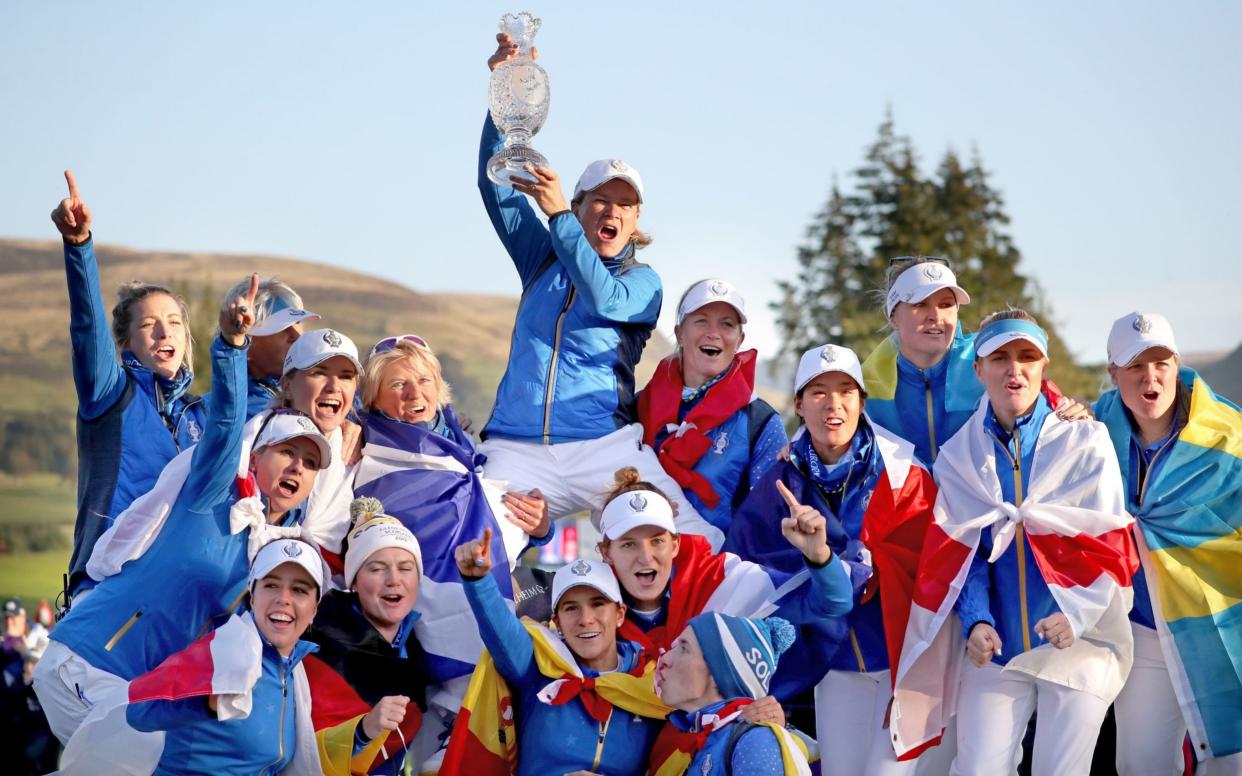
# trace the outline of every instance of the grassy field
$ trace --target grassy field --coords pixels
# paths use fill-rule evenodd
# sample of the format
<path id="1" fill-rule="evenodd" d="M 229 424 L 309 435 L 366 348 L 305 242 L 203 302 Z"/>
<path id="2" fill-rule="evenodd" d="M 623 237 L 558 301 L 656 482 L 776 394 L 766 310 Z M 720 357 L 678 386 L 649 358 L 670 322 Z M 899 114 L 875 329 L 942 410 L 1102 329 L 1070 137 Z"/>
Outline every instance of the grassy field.
<path id="1" fill-rule="evenodd" d="M 4 554 L 0 556 L 0 601 L 16 596 L 21 599 L 29 612 L 33 612 L 40 599 L 46 598 L 51 604 L 62 587 L 62 575 L 68 567 L 70 549 L 49 552 Z"/>
<path id="2" fill-rule="evenodd" d="M 0 524 L 36 523 L 61 525 L 67 534 L 71 533 L 75 512 L 75 485 L 54 475 L 39 473 L 16 479 L 8 475 L 0 475 Z M 41 552 L 0 553 L 0 600 L 15 596 L 21 598 L 28 611 L 32 611 L 42 597 L 52 603 L 61 588 L 63 571 L 67 568 L 70 550 L 66 545 L 65 549 Z"/>

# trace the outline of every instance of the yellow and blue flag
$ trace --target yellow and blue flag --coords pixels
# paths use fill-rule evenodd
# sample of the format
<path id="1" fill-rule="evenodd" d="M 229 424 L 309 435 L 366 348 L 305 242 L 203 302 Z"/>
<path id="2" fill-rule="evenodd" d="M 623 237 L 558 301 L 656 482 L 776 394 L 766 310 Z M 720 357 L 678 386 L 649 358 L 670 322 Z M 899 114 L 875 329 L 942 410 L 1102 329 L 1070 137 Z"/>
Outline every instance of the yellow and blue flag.
<path id="1" fill-rule="evenodd" d="M 1178 378 L 1191 395 L 1186 425 L 1152 470 L 1140 502 L 1129 504 L 1138 525 L 1142 559 L 1151 594 L 1153 612 L 1171 679 L 1199 760 L 1242 752 L 1242 410 L 1214 392 L 1193 370 L 1182 368 Z M 1115 389 L 1104 394 L 1096 405 L 1096 416 L 1108 426 L 1124 476 L 1130 471 L 1130 425 L 1119 395 Z"/>

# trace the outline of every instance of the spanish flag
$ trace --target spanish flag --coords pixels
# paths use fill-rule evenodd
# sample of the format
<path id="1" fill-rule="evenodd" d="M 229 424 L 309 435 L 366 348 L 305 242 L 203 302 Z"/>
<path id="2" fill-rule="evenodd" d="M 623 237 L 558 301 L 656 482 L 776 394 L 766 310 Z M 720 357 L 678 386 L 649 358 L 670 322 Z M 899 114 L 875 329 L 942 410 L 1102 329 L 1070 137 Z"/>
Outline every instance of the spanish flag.
<path id="1" fill-rule="evenodd" d="M 517 733 L 509 688 L 496 669 L 490 655 L 485 652 L 476 666 L 455 723 L 439 773 L 445 776 L 507 776 L 515 771 L 518 759 Z M 568 648 L 556 634 L 541 624 L 525 619 L 523 624 L 532 637 L 537 668 L 551 683 L 539 694 L 542 701 L 550 703 L 558 702 L 568 686 L 583 686 L 589 682 L 594 695 L 608 706 L 614 706 L 638 715 L 662 720 L 670 710 L 655 696 L 653 680 L 655 660 L 646 660 L 630 674 L 617 672 L 604 674 L 592 680 L 586 680 Z M 599 704 L 593 699 L 587 709 Z"/>

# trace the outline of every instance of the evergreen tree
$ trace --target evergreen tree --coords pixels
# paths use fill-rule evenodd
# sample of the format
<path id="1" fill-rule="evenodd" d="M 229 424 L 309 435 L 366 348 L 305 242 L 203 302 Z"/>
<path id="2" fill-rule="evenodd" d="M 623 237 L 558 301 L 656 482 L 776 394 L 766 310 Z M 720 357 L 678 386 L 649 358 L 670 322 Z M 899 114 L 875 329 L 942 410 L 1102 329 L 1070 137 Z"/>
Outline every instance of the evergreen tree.
<path id="1" fill-rule="evenodd" d="M 1005 230 L 1009 223 L 1001 193 L 992 187 L 977 150 L 966 165 L 953 149 L 946 152 L 932 176 L 923 174 L 910 138 L 896 132 L 891 114 L 886 116 L 861 165 L 853 172 L 854 186 L 844 194 L 835 180 L 827 203 L 808 227 L 806 241 L 798 250 L 799 271 L 795 280 L 779 282 L 782 299 L 774 304 L 784 344 L 781 356 L 796 358 L 805 350 L 828 341 L 848 346 L 864 358 L 888 333 L 882 298 L 890 258 L 906 255 L 946 256 L 973 303 L 960 309 L 962 327 L 974 331 L 983 316 L 1009 306 L 1022 307 L 1036 316 L 1050 335 L 1051 376 L 1067 393 L 1092 398 L 1100 389 L 1100 372 L 1078 367 L 1055 329 L 1051 309 L 1042 301 L 1037 284 L 1017 270 L 1022 256 Z"/>

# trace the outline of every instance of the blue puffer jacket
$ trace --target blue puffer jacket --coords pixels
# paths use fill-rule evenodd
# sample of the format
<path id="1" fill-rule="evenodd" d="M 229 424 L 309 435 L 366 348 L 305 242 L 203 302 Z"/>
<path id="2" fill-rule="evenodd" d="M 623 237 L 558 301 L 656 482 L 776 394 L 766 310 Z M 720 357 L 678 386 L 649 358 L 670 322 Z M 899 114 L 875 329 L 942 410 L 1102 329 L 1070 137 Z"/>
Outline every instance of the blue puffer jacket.
<path id="1" fill-rule="evenodd" d="M 537 693 L 550 682 L 537 668 L 532 638 L 501 596 L 492 575 L 465 581 L 462 586 L 479 625 L 480 635 L 495 663 L 497 671 L 509 685 L 518 722 L 518 776 L 540 776 L 585 770 L 601 774 L 638 776 L 646 771 L 648 753 L 664 721 L 639 716 L 615 707 L 607 723 L 601 725 L 593 719 L 579 699 L 555 706 L 540 701 Z M 641 651 L 635 643 L 618 639 L 619 671 L 632 671 L 637 664 Z M 597 677 L 599 673 L 583 667 L 584 677 Z"/>
<path id="2" fill-rule="evenodd" d="M 993 565 L 987 561 L 992 551 L 992 530 L 986 527 L 955 607 L 961 621 L 964 637 L 968 638 L 973 624 L 986 622 L 994 626 L 1002 642 L 1002 655 L 993 655 L 992 662 L 1004 666 L 1011 658 L 1045 643 L 1034 631 L 1035 624 L 1060 610 L 1034 559 L 1029 539 L 1022 529 Z M 990 407 L 984 423 L 995 446 L 997 473 L 1004 499 L 1011 504 L 1020 505 L 1027 488 L 1037 440 L 1046 419 L 1051 412 L 1046 398 L 1041 393 L 1033 411 L 1017 420 L 1013 434 L 1006 432 L 995 419 Z M 1015 460 L 1020 463 L 1015 477 Z"/>
<path id="3" fill-rule="evenodd" d="M 234 348 L 217 338 L 212 347 L 213 391 L 208 424 L 201 442 L 195 448 L 188 478 L 157 538 L 142 556 L 127 563 L 118 574 L 106 578 L 57 625 L 52 635 L 95 667 L 129 680 L 150 670 L 173 653 L 185 648 L 201 635 L 223 623 L 243 598 L 249 563 L 247 552 L 248 531 L 230 533 L 230 510 L 237 498 L 235 479 L 245 419 L 246 350 Z M 287 521 L 300 519 L 300 510 L 292 510 Z"/>
<path id="4" fill-rule="evenodd" d="M 166 731 L 164 748 L 154 776 L 201 774 L 276 776 L 292 761 L 296 745 L 296 694 L 293 690 L 293 670 L 306 655 L 316 650 L 316 645 L 307 641 L 298 641 L 289 657 L 282 657 L 266 639 L 262 638 L 262 672 L 252 691 L 252 712 L 245 718 L 222 721 L 208 710 L 205 697 L 200 696 L 171 700 L 155 700 L 129 705 L 126 709 L 126 718 L 131 727 L 141 731 Z"/>
<path id="5" fill-rule="evenodd" d="M 964 425 L 976 409 L 985 390 L 973 372 L 975 334 L 964 334 L 959 323 L 949 351 L 941 361 L 928 369 L 921 369 L 904 358 L 897 349 L 895 333 L 882 342 L 863 364 L 868 393 L 866 410 L 872 421 L 914 444 L 917 457 L 928 466 L 934 462 L 940 447 Z"/>
<path id="6" fill-rule="evenodd" d="M 521 276 L 522 293 L 512 335 L 509 361 L 483 434 L 547 444 L 602 437 L 636 420 L 634 368 L 657 321 L 662 298 L 661 282 L 653 269 L 635 261 L 632 246 L 616 257 L 599 257 L 589 244 L 577 219 L 571 213 L 557 214 L 545 228 L 523 193 L 493 184 L 486 175 L 486 162 L 502 143 L 489 117 L 485 122 L 480 148 L 479 187 L 489 218 Z"/>
<path id="7" fill-rule="evenodd" d="M 695 753 L 685 773 L 704 776 L 742 774 L 749 776 L 784 776 L 785 772 L 781 748 L 775 734 L 770 728 L 747 725 L 736 721 L 709 733 L 702 747 Z M 681 731 L 698 733 L 702 728 L 701 719 L 704 715 L 717 714 L 729 701 L 722 700 L 710 704 L 695 712 L 674 711 L 669 716 L 669 722 Z"/>
<path id="8" fill-rule="evenodd" d="M 178 452 L 198 442 L 205 424 L 204 413 L 198 398 L 186 392 L 193 376 L 185 369 L 173 380 L 158 378 L 127 352 L 119 362 L 102 296 L 92 240 L 80 245 L 63 244 L 70 305 L 70 327 L 73 373 L 79 404 L 77 416 L 78 474 L 78 505 L 70 567 L 70 591 L 93 585 L 85 569 L 95 543 L 121 511 L 153 486 L 163 468 Z"/>

